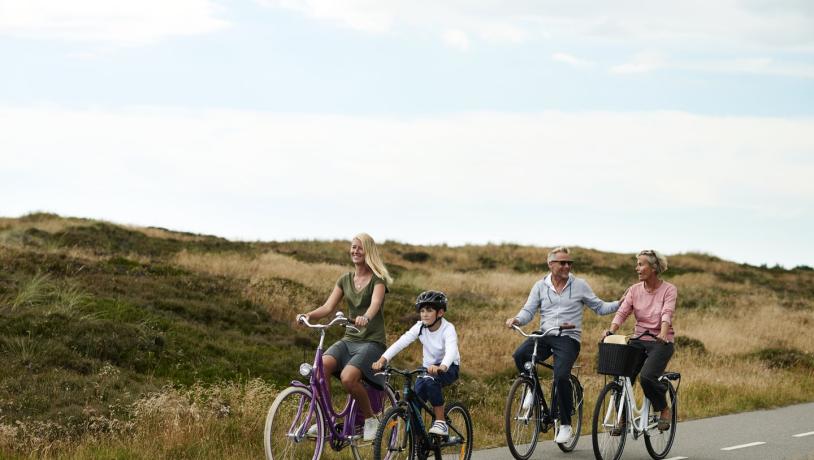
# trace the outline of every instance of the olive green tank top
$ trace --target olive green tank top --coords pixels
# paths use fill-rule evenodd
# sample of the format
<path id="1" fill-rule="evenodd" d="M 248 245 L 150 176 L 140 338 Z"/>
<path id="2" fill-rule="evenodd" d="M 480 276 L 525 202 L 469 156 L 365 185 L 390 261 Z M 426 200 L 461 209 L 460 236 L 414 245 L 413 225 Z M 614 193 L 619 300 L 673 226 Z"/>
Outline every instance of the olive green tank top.
<path id="1" fill-rule="evenodd" d="M 360 290 L 356 290 L 353 283 L 354 277 L 354 272 L 348 272 L 338 279 L 336 284 L 342 291 L 348 308 L 347 317 L 353 321 L 357 316 L 364 315 L 371 304 L 374 287 L 378 284 L 385 284 L 384 280 L 373 274 L 369 283 Z M 347 328 L 343 338 L 350 341 L 369 341 L 376 342 L 386 345 L 386 338 L 384 317 L 383 313 L 384 309 L 384 299 L 381 306 L 376 314 L 369 322 L 367 326 L 360 328 L 360 332 L 353 332 Z M 386 293 L 387 289 L 385 285 Z"/>

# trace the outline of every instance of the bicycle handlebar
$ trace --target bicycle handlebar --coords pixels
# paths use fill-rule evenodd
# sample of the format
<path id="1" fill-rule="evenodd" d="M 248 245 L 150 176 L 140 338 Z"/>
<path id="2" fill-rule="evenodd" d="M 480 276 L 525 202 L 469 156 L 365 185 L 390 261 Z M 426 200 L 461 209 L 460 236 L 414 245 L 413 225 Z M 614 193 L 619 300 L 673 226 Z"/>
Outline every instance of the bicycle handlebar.
<path id="1" fill-rule="evenodd" d="M 531 333 L 527 333 L 522 330 L 518 325 L 514 324 L 512 328 L 522 335 L 526 337 L 533 338 L 539 338 L 543 337 L 547 335 L 551 332 L 555 330 L 559 332 L 555 336 L 561 336 L 563 330 L 575 329 L 577 325 L 571 324 L 565 324 L 558 326 L 553 327 L 546 330 L 544 332 L 540 331 L 535 331 Z"/>
<path id="2" fill-rule="evenodd" d="M 644 331 L 643 333 L 636 337 L 635 336 L 634 338 L 632 333 L 630 339 L 632 340 L 636 340 L 642 338 L 640 337 L 648 336 L 658 339 L 658 336 L 653 334 L 652 333 L 648 331 Z"/>
<path id="3" fill-rule="evenodd" d="M 313 324 L 309 322 L 307 316 L 304 314 L 299 314 L 296 318 L 297 322 L 311 328 L 323 330 L 338 324 L 355 332 L 360 332 L 360 330 L 353 325 L 348 318 L 347 319 L 341 311 L 336 313 L 335 317 L 327 324 Z"/>
<path id="4" fill-rule="evenodd" d="M 427 376 L 428 372 L 427 368 L 422 366 L 412 370 L 394 368 L 389 365 L 385 365 L 383 369 L 374 375 L 383 375 L 387 377 L 394 373 L 407 377 L 414 375 L 416 375 L 420 378 Z"/>

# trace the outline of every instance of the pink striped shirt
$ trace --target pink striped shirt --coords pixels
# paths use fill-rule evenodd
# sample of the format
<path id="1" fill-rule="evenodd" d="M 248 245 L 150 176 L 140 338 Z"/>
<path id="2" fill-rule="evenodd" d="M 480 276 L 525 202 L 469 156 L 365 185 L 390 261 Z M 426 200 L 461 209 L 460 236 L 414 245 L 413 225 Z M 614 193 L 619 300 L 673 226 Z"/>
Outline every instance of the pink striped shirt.
<path id="1" fill-rule="evenodd" d="M 660 334 L 662 322 L 667 322 L 669 326 L 667 337 L 667 342 L 674 342 L 674 331 L 672 327 L 672 320 L 675 309 L 677 294 L 677 288 L 672 284 L 665 281 L 652 293 L 648 293 L 644 288 L 643 281 L 632 286 L 629 291 L 611 323 L 621 326 L 632 311 L 636 320 L 635 331 L 634 335 L 637 336 L 646 331 L 656 335 Z M 641 340 L 654 340 L 653 338 L 646 336 Z"/>

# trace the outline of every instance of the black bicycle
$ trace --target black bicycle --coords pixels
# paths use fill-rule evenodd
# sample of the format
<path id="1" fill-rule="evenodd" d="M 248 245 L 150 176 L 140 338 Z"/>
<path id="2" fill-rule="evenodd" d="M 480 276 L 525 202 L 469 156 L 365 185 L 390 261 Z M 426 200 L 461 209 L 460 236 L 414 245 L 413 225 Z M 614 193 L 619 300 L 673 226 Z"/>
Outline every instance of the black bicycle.
<path id="1" fill-rule="evenodd" d="M 537 362 L 538 341 L 535 340 L 531 360 L 513 383 L 509 391 L 505 408 L 505 432 L 509 450 L 517 460 L 526 460 L 531 456 L 538 442 L 539 433 L 547 433 L 554 427 L 554 436 L 559 429 L 560 421 L 556 409 L 557 395 L 552 381 L 550 402 L 546 401 L 538 375 L 536 366 L 532 364 Z M 583 407 L 583 388 L 576 375 L 571 374 L 570 378 L 574 405 L 572 414 L 572 434 L 567 442 L 557 444 L 562 451 L 569 452 L 575 448 L 581 432 Z M 565 329 L 573 329 L 575 325 L 566 325 L 550 328 L 543 332 L 538 331 L 528 334 L 514 324 L 513 328 L 525 337 L 539 339 L 556 331 L 558 337 Z M 553 365 L 544 362 L 539 364 L 553 370 Z"/>
<path id="2" fill-rule="evenodd" d="M 434 455 L 435 460 L 446 458 L 470 459 L 473 447 L 473 429 L 471 417 L 466 407 L 458 402 L 451 402 L 445 405 L 445 415 L 449 434 L 444 436 L 427 433 L 434 419 L 432 407 L 415 392 L 413 380 L 417 378 L 429 378 L 426 368 L 422 367 L 411 371 L 387 367 L 382 371 L 388 378 L 394 373 L 404 376 L 403 396 L 397 405 L 388 410 L 383 416 L 376 434 L 373 447 L 374 460 L 395 460 L 399 459 L 424 460 Z"/>

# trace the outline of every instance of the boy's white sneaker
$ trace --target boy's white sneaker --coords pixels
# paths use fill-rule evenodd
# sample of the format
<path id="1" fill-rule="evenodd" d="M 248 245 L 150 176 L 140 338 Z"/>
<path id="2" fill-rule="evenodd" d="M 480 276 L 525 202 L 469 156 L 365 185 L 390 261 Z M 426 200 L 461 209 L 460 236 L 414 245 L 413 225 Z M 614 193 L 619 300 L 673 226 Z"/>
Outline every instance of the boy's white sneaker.
<path id="1" fill-rule="evenodd" d="M 555 439 L 555 443 L 562 444 L 566 443 L 570 440 L 572 433 L 572 429 L 570 425 L 561 425 L 559 430 Z"/>
<path id="2" fill-rule="evenodd" d="M 448 435 L 448 427 L 445 421 L 435 421 L 432 425 L 428 432 L 432 434 L 444 436 Z"/>
<path id="3" fill-rule="evenodd" d="M 370 441 L 374 440 L 379 426 L 379 421 L 375 416 L 365 419 L 363 434 L 363 441 Z"/>

